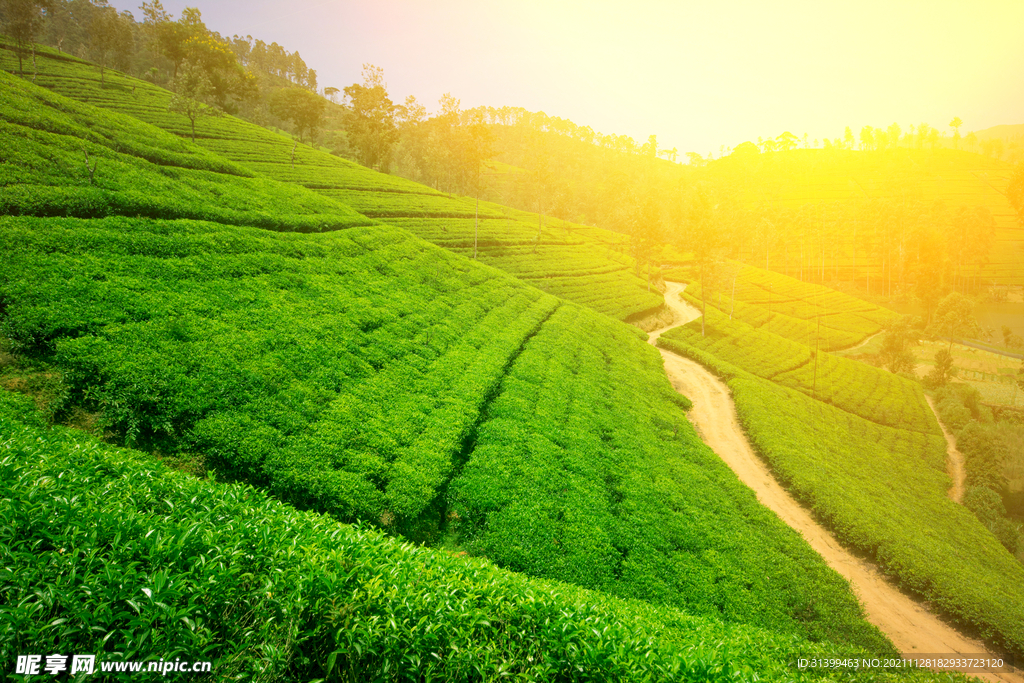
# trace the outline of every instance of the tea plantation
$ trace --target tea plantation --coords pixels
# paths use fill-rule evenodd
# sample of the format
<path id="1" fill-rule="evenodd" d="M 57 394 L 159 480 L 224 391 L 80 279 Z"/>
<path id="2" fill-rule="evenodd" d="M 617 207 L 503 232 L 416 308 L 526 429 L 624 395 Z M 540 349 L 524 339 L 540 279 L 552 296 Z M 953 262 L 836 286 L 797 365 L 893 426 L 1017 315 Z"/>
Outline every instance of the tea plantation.
<path id="1" fill-rule="evenodd" d="M 341 524 L 327 516 L 298 511 L 249 486 L 196 479 L 166 468 L 143 453 L 111 447 L 74 430 L 46 429 L 29 400 L 0 390 L 0 651 L 5 670 L 19 653 L 91 653 L 97 655 L 97 670 L 105 662 L 170 658 L 212 662 L 211 674 L 175 680 L 492 680 L 691 681 L 824 680 L 820 670 L 797 670 L 792 663 L 799 657 L 863 656 L 866 652 L 732 624 L 501 570 L 490 563 L 402 543 L 372 530 Z M 904 670 L 898 675 L 861 671 L 842 676 L 849 681 L 928 681 L 940 678 L 930 672 Z M 942 675 L 944 681 L 966 681 L 962 675 Z"/>
<path id="2" fill-rule="evenodd" d="M 340 229 L 374 223 L 346 206 L 302 188 L 259 177 L 254 172 L 126 115 L 93 107 L 51 93 L 0 71 L 4 96 L 0 101 L 0 133 L 4 140 L 4 155 L 0 164 L 0 214 L 15 215 L 96 217 L 118 215 L 158 218 L 190 218 L 279 230 L 308 232 Z"/>
<path id="3" fill-rule="evenodd" d="M 67 166 L 68 187 L 85 187 L 89 179 L 74 175 L 74 152 L 81 141 L 100 159 L 90 189 L 106 170 L 115 175 L 96 211 L 77 216 L 75 194 L 51 193 L 47 210 L 0 216 L 0 331 L 15 354 L 51 369 L 61 387 L 47 414 L 57 422 L 85 411 L 105 440 L 180 460 L 265 492 L 196 481 L 81 436 L 9 426 L 5 438 L 5 561 L 0 628 L 20 635 L 16 643 L 86 643 L 129 657 L 176 641 L 232 667 L 324 673 L 333 665 L 395 678 L 420 670 L 459 681 L 505 670 L 524 672 L 521 678 L 681 679 L 692 664 L 695 679 L 780 671 L 790 652 L 823 646 L 891 653 L 891 644 L 863 619 L 849 588 L 799 537 L 770 514 L 703 445 L 684 417 L 687 401 L 671 390 L 654 351 L 635 329 L 388 225 L 373 223 L 334 200 L 261 177 L 153 129 L 7 77 L 5 146 L 26 163 L 6 165 L 3 187 L 64 189 L 49 160 Z M 525 580 L 492 599 L 470 578 L 464 591 L 425 583 L 435 558 L 453 571 L 496 572 L 478 563 L 405 547 L 337 523 L 360 521 L 410 540 L 491 557 L 499 565 L 632 599 L 620 627 L 597 616 L 620 602 L 569 588 L 545 599 Z M 147 196 L 195 213 L 137 214 L 123 197 L 137 177 Z M 717 638 L 706 654 L 696 643 L 700 622 Z M 138 146 L 120 148 L 109 127 L 123 127 Z M 752 645 L 757 634 L 761 627 L 786 646 Z M 264 497 L 331 517 L 310 517 Z M 304 222 L 338 220 L 321 233 Z M 385 561 L 388 552 L 418 560 Z"/>
<path id="4" fill-rule="evenodd" d="M 831 351 L 847 348 L 880 331 L 885 322 L 896 315 L 891 311 L 821 285 L 803 282 L 783 274 L 749 266 L 741 266 L 735 277 L 735 283 L 729 282 L 711 294 L 711 303 L 734 319 L 805 345 Z M 698 300 L 701 296 L 700 283 L 692 283 L 687 288 L 686 293 Z"/>
<path id="5" fill-rule="evenodd" d="M 634 274 L 632 259 L 610 249 L 622 250 L 622 234 L 563 222 L 539 226 L 538 215 L 480 202 L 480 230 L 475 229 L 476 202 L 469 198 L 451 197 L 419 183 L 367 169 L 231 116 L 202 119 L 197 126 L 196 143 L 233 164 L 263 177 L 301 186 L 350 206 L 361 215 L 387 223 L 393 221 L 421 237 L 504 270 L 558 296 L 582 303 L 621 320 L 638 318 L 662 308 L 663 296 Z M 102 85 L 97 66 L 40 46 L 37 58 L 39 73 L 36 83 L 73 99 L 134 117 L 184 139 L 191 137 L 190 123 L 184 116 L 167 111 L 172 93 L 152 84 L 111 71 Z M 16 69 L 17 59 L 11 51 L 0 48 L 0 69 Z M 614 290 L 615 297 L 605 297 L 596 292 Z M 528 249 L 515 250 L 522 244 L 530 244 Z"/>
<path id="6" fill-rule="evenodd" d="M 699 324 L 692 324 L 672 331 L 667 338 L 685 341 L 723 360 L 778 384 L 792 388 L 877 423 L 925 433 L 937 433 L 938 427 L 934 416 L 925 403 L 921 386 L 913 381 L 855 361 L 823 352 L 815 353 L 815 349 L 768 331 L 768 325 L 756 328 L 736 319 L 730 320 L 726 314 L 709 306 L 706 336 L 702 337 Z M 699 308 L 699 301 L 686 295 L 687 300 Z"/>
<path id="7" fill-rule="evenodd" d="M 759 453 L 789 490 L 848 546 L 867 554 L 904 587 L 923 597 L 954 622 L 1004 651 L 1024 653 L 1024 603 L 1019 588 L 1024 580 L 1024 568 L 969 511 L 948 499 L 949 478 L 945 470 L 945 442 L 917 384 L 863 364 L 820 353 L 815 374 L 813 349 L 734 319 L 709 305 L 706 337 L 702 337 L 699 320 L 667 332 L 659 341 L 660 346 L 698 361 L 728 381 L 741 423 Z"/>

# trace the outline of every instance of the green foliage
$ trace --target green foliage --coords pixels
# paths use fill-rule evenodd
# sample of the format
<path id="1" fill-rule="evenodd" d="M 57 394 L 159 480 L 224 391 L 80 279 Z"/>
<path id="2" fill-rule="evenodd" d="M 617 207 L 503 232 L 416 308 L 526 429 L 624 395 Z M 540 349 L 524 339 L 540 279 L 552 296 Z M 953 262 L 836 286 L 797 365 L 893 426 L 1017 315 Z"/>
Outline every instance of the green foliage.
<path id="1" fill-rule="evenodd" d="M 261 484 L 281 498 L 346 519 L 365 519 L 419 539 L 433 540 L 450 519 L 447 508 L 492 530 L 475 542 L 466 530 L 468 546 L 516 569 L 697 610 L 702 613 L 805 635 L 883 647 L 838 579 L 782 526 L 766 519 L 748 522 L 761 508 L 697 441 L 680 410 L 689 404 L 670 389 L 640 332 L 568 304 L 548 320 L 558 301 L 496 273 L 385 228 L 371 227 L 313 236 L 289 235 L 212 224 L 113 218 L 99 220 L 4 218 L 0 228 L 11 247 L 9 267 L 0 277 L 0 294 L 7 305 L 2 331 L 24 349 L 53 350 L 67 388 L 67 398 L 103 415 L 103 426 L 127 442 L 173 454 L 199 453 L 222 476 Z M 554 445 L 580 473 L 514 480 L 503 487 L 507 495 L 530 483 L 571 486 L 570 529 L 555 532 L 568 545 L 566 558 L 553 560 L 538 540 L 500 541 L 521 527 L 506 525 L 500 513 L 489 527 L 480 516 L 489 510 L 473 493 L 479 465 L 503 450 L 494 440 L 506 420 L 530 425 L 533 414 L 512 389 L 535 374 L 557 369 L 562 356 L 587 362 L 541 382 L 535 397 L 565 424 L 558 435 L 546 421 L 535 426 Z M 613 526 L 603 530 L 594 500 L 621 499 Z M 611 534 L 619 544 L 612 554 L 593 538 Z M 523 488 L 522 515 L 538 492 Z M 680 445 L 694 455 L 690 464 L 679 460 Z M 546 538 L 538 516 L 527 526 Z M 703 561 L 690 553 L 698 539 Z M 458 476 L 466 457 L 468 474 Z"/>
<path id="2" fill-rule="evenodd" d="M 389 98 L 381 69 L 365 63 L 363 67 L 364 84 L 353 84 L 343 89 L 351 107 L 346 111 L 346 127 L 349 140 L 355 149 L 360 163 L 367 167 L 387 173 L 391 164 L 392 150 L 399 137 L 395 117 L 395 106 Z"/>
<path id="3" fill-rule="evenodd" d="M 974 315 L 974 305 L 972 301 L 958 292 L 952 292 L 942 299 L 939 303 L 936 311 L 933 325 L 936 333 L 949 337 L 951 346 L 954 336 L 958 336 L 971 334 L 977 329 L 978 325 Z"/>
<path id="4" fill-rule="evenodd" d="M 935 355 L 933 368 L 929 372 L 925 379 L 925 385 L 934 388 L 943 387 L 948 383 L 950 379 L 956 375 L 956 369 L 953 364 L 953 358 L 951 353 L 948 348 L 938 350 Z"/>
<path id="5" fill-rule="evenodd" d="M 134 45 L 131 15 L 120 14 L 115 8 L 103 3 L 92 12 L 88 29 L 90 46 L 100 65 L 101 84 L 105 79 L 105 68 L 110 57 L 115 65 L 122 69 L 127 68 Z"/>
<path id="6" fill-rule="evenodd" d="M 893 373 L 905 373 L 912 374 L 916 363 L 916 359 L 909 347 L 918 341 L 910 316 L 902 316 L 886 324 L 880 355 L 883 365 Z"/>
<path id="7" fill-rule="evenodd" d="M 41 30 L 44 22 L 43 10 L 46 4 L 40 0 L 4 0 L 0 6 L 3 31 L 14 39 L 14 50 L 18 57 L 19 66 L 18 70 L 19 74 L 23 74 L 22 62 L 25 55 L 29 53 L 32 44 Z"/>
<path id="8" fill-rule="evenodd" d="M 0 223 L 9 250 L 0 288 L 7 309 L 2 331 L 23 349 L 54 350 L 69 390 L 68 398 L 103 413 L 106 424 L 127 442 L 173 451 L 199 449 L 222 474 L 266 484 L 284 498 L 350 519 L 379 520 L 386 511 L 400 523 L 418 518 L 433 501 L 485 399 L 523 339 L 549 314 L 557 301 L 491 270 L 476 266 L 389 228 L 367 227 L 310 238 L 202 223 L 117 219 L 96 220 L 4 218 Z"/>
<path id="9" fill-rule="evenodd" d="M 0 217 L 6 264 L 0 275 L 1 329 L 21 350 L 54 361 L 66 385 L 59 411 L 84 406 L 97 413 L 112 438 L 185 459 L 198 454 L 220 477 L 258 484 L 279 498 L 344 519 L 363 519 L 421 541 L 436 541 L 447 531 L 477 552 L 494 552 L 504 564 L 659 602 L 687 605 L 707 615 L 889 652 L 885 639 L 861 619 L 851 594 L 797 537 L 758 507 L 754 498 L 699 444 L 681 421 L 688 402 L 671 390 L 640 333 L 426 243 L 391 226 L 371 225 L 317 235 L 280 234 L 226 224 L 218 223 L 117 216 L 94 218 Z M 392 667 L 416 645 L 405 672 L 422 671 L 435 642 L 411 636 L 436 613 L 400 613 L 396 618 L 410 629 L 373 630 L 382 609 L 375 601 L 365 622 L 294 616 L 326 613 L 326 602 L 300 611 L 305 582 L 284 571 L 267 598 L 286 593 L 294 610 L 266 620 L 259 604 L 225 638 L 203 635 L 205 645 L 262 637 L 267 652 L 284 653 L 298 623 L 330 624 L 331 643 L 279 660 L 307 672 L 340 649 L 336 634 L 363 634 L 372 659 L 353 659 L 351 643 L 333 658 L 336 666 Z M 494 483 L 475 479 L 476 458 L 500 457 L 504 419 L 530 426 L 529 445 L 551 459 L 552 469 L 533 472 L 555 486 L 592 473 L 596 481 L 579 480 L 578 492 L 541 509 L 486 508 Z M 548 273 L 586 283 L 589 276 L 620 278 L 631 262 L 620 254 L 602 253 L 598 232 L 581 229 L 556 243 L 561 250 L 578 239 L 588 244 L 579 268 L 562 270 L 568 250 L 541 255 L 501 244 L 488 258 L 506 260 L 542 280 Z M 296 169 L 335 188 L 428 192 L 305 149 Z M 224 118 L 209 122 L 241 160 L 267 150 L 266 167 L 285 173 L 287 144 Z M 232 555 L 228 566 L 246 570 L 246 590 L 265 567 L 281 567 L 272 553 L 253 552 L 247 536 L 245 560 Z M 98 100 L 173 126 L 155 93 L 143 107 L 108 93 L 92 93 Z M 131 499 L 149 513 L 168 497 L 109 491 L 96 505 Z M 432 585 L 406 591 L 403 584 L 379 593 L 387 605 L 398 595 L 438 596 Z M 130 559 L 146 552 L 129 546 L 128 554 L 101 563 L 138 578 Z M 138 169 L 141 186 L 163 174 L 115 155 L 100 159 Z M 131 620 L 129 596 L 118 588 L 109 611 Z M 520 396 L 533 396 L 547 414 L 580 406 L 559 426 Z M 276 549 L 303 539 L 290 528 L 265 542 Z M 524 529 L 537 530 L 530 544 L 498 543 Z M 550 530 L 566 545 L 564 554 L 540 544 Z M 41 153 L 62 144 L 27 132 Z M 543 633 L 544 642 L 572 650 L 574 641 Z M 456 603 L 444 613 L 477 615 L 472 604 Z M 609 629 L 610 636 L 643 653 L 643 646 Z M 551 361 L 575 353 L 580 370 Z M 699 678 L 736 673 L 702 666 Z M 141 653 L 141 640 L 109 645 Z M 320 580 L 319 567 L 302 566 L 303 577 Z M 163 194 L 174 199 L 184 191 L 170 183 Z M 201 195 L 193 204 L 202 208 L 217 201 Z M 244 510 L 233 510 L 229 518 L 249 522 Z M 477 526 L 447 528 L 460 517 Z M 417 565 L 408 576 L 422 579 L 425 570 Z M 682 444 L 688 452 L 685 461 L 672 449 Z M 181 619 L 162 629 L 173 637 Z M 501 611 L 502 629 L 514 619 Z M 115 467 L 112 481 L 128 481 Z M 89 136 L 88 111 L 80 124 Z"/>
<path id="10" fill-rule="evenodd" d="M 858 607 L 839 578 L 792 531 L 757 503 L 756 499 L 699 439 L 681 411 L 679 397 L 665 381 L 660 357 L 627 328 L 574 306 L 560 308 L 528 342 L 513 364 L 479 428 L 465 467 L 448 489 L 458 540 L 469 550 L 517 571 L 679 607 L 690 613 L 761 626 L 806 637 L 856 643 L 871 649 L 886 647 L 875 630 L 858 623 Z"/>
<path id="11" fill-rule="evenodd" d="M 195 131 L 197 119 L 220 116 L 222 111 L 206 101 L 212 96 L 213 87 L 205 71 L 197 65 L 187 62 L 175 79 L 173 85 L 174 94 L 168 106 L 170 112 L 183 115 L 189 120 L 191 127 L 191 141 L 195 143 L 196 131 Z"/>
<path id="12" fill-rule="evenodd" d="M 317 515 L 299 512 L 247 486 L 217 484 L 170 471 L 139 453 L 110 448 L 75 432 L 28 427 L 12 419 L 5 394 L 0 392 L 0 596 L 0 658 L 7 662 L 26 652 L 95 653 L 100 661 L 138 660 L 157 656 L 212 661 L 216 678 L 292 680 L 334 677 L 339 680 L 430 680 L 471 681 L 513 676 L 520 680 L 755 681 L 770 677 L 817 681 L 817 674 L 792 667 L 795 657 L 837 654 L 832 644 L 817 644 L 748 627 L 735 626 L 499 570 L 488 563 L 415 547 Z M 929 680 L 929 674 L 915 673 L 908 680 Z"/>
<path id="13" fill-rule="evenodd" d="M 937 407 L 940 416 L 944 424 L 957 431 L 963 428 L 973 419 L 970 411 L 961 402 L 954 398 L 947 398 L 938 402 Z"/>
<path id="14" fill-rule="evenodd" d="M 283 88 L 273 93 L 269 101 L 270 110 L 275 116 L 292 121 L 301 139 L 305 131 L 311 142 L 315 140 L 317 131 L 323 126 L 326 107 L 326 101 L 314 93 L 302 88 Z"/>
<path id="15" fill-rule="evenodd" d="M 1024 473 L 1024 427 L 1012 420 L 994 420 L 990 408 L 981 404 L 978 390 L 966 384 L 949 384 L 936 392 L 940 417 L 945 424 L 955 430 L 958 449 L 964 454 L 968 488 L 963 502 L 1012 554 L 1018 551 L 1020 534 L 1018 528 L 1007 516 L 1007 505 L 1014 505 Z"/>
<path id="16" fill-rule="evenodd" d="M 242 177 L 256 177 L 253 171 L 194 145 L 190 145 L 174 135 L 152 126 L 146 126 L 131 115 L 98 108 L 32 85 L 0 71 L 5 97 L 0 103 L 5 136 L 16 135 L 31 140 L 45 140 L 45 145 L 59 145 L 54 138 L 45 136 L 46 132 L 58 136 L 67 144 L 77 138 L 77 147 L 103 147 L 162 166 L 208 171 Z M 41 159 L 27 165 L 35 169 L 46 167 Z M 4 159 L 14 167 L 10 156 Z M 12 144 L 12 155 L 18 147 Z"/>
<path id="17" fill-rule="evenodd" d="M 1006 510 L 1000 495 L 987 486 L 976 486 L 968 488 L 963 503 L 992 533 L 1007 549 L 1011 553 L 1016 553 L 1018 549 L 1020 534 L 1018 527 L 1006 518 Z"/>
<path id="18" fill-rule="evenodd" d="M 734 318 L 805 345 L 831 351 L 849 347 L 878 332 L 889 319 L 896 317 L 896 313 L 820 285 L 803 282 L 798 279 L 744 265 L 735 278 L 735 287 L 719 288 L 711 301 L 719 310 L 730 312 Z M 699 300 L 701 290 L 699 282 L 687 287 L 687 294 Z"/>

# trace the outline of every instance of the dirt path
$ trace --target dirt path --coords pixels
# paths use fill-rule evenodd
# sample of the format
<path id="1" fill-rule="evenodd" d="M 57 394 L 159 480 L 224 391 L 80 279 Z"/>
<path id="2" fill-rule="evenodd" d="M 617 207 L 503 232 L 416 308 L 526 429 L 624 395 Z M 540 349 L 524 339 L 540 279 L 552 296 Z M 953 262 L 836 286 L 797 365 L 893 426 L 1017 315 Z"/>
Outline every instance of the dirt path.
<path id="1" fill-rule="evenodd" d="M 964 457 L 957 447 L 955 438 L 948 430 L 939 417 L 936 407 L 931 397 L 926 396 L 926 401 L 935 415 L 947 443 L 947 471 L 953 482 L 953 486 L 948 490 L 948 495 L 955 503 L 962 504 L 965 488 L 965 476 Z"/>
<path id="2" fill-rule="evenodd" d="M 760 502 L 775 512 L 780 518 L 803 536 L 828 564 L 847 579 L 864 607 L 867 619 L 885 633 L 900 652 L 907 654 L 982 654 L 988 652 L 981 642 L 963 636 L 889 582 L 873 564 L 850 553 L 778 484 L 766 466 L 754 452 L 738 422 L 729 389 L 725 384 L 697 363 L 659 348 L 664 361 L 667 374 L 673 386 L 692 400 L 694 406 L 689 415 L 702 438 L 757 496 Z M 652 345 L 662 333 L 699 317 L 699 311 L 678 299 L 684 285 L 669 282 L 665 300 L 676 313 L 676 322 L 650 335 Z M 1024 677 L 1018 673 L 972 673 L 983 680 L 1009 683 L 1024 683 Z"/>
<path id="3" fill-rule="evenodd" d="M 876 337 L 882 333 L 881 331 L 873 334 L 867 337 L 863 340 L 857 344 L 849 348 L 839 350 L 843 353 L 846 353 L 854 351 L 865 346 L 869 343 Z"/>

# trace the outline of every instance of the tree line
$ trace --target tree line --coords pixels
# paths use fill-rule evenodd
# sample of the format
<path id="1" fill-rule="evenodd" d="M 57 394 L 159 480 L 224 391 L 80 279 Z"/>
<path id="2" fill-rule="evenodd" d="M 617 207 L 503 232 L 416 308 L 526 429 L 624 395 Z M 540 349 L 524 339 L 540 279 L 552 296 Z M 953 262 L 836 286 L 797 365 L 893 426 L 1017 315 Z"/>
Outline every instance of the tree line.
<path id="1" fill-rule="evenodd" d="M 141 3 L 139 20 L 129 11 L 119 12 L 105 0 L 0 0 L 0 24 L 19 60 L 19 73 L 26 75 L 26 58 L 32 62 L 33 79 L 35 44 L 40 43 L 77 57 L 98 63 L 102 83 L 109 67 L 152 82 L 176 92 L 170 109 L 189 118 L 195 135 L 196 120 L 224 112 L 239 115 L 261 124 L 295 128 L 300 136 L 321 125 L 327 102 L 318 96 L 317 71 L 307 66 L 298 53 L 248 36 L 227 38 L 207 27 L 198 8 L 185 8 L 177 19 L 166 11 L 159 0 Z M 310 109 L 315 115 L 310 123 Z"/>

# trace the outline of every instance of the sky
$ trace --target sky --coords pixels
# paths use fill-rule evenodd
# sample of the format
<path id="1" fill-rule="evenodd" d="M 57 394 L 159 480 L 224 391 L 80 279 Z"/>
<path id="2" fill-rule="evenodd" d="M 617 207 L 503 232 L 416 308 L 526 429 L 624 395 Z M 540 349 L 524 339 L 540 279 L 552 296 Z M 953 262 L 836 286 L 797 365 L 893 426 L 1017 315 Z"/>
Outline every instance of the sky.
<path id="1" fill-rule="evenodd" d="M 319 85 L 340 88 L 360 82 L 363 63 L 382 66 L 391 99 L 398 103 L 412 94 L 433 113 L 443 93 L 459 98 L 462 108 L 516 106 L 565 118 L 605 134 L 626 134 L 640 143 L 657 134 L 659 148 L 705 154 L 788 131 L 810 140 L 840 137 L 849 125 L 856 136 L 863 125 L 886 127 L 897 122 L 903 130 L 923 122 L 948 133 L 953 116 L 963 119 L 962 134 L 1000 124 L 1024 123 L 1024 0 L 839 2 L 661 1 L 651 0 L 570 2 L 523 0 L 376 0 L 369 2 L 326 0 L 163 0 L 164 8 L 176 18 L 185 6 L 197 6 L 207 26 L 227 37 L 246 34 L 297 52 L 318 74 Z M 112 5 L 143 18 L 135 3 L 113 0 Z"/>

